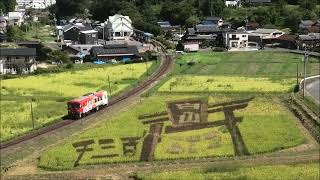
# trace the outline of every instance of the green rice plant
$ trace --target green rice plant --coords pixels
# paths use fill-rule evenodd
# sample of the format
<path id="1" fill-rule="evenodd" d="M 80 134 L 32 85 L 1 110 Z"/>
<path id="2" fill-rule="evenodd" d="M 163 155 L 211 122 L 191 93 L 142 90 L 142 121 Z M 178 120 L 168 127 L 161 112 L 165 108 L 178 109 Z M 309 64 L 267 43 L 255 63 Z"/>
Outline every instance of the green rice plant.
<path id="1" fill-rule="evenodd" d="M 166 102 L 174 100 L 208 98 L 209 103 L 227 102 L 233 100 L 245 98 L 241 96 L 224 95 L 216 96 L 174 95 L 166 96 L 164 95 L 159 95 L 146 98 L 139 104 L 133 108 L 111 119 L 102 120 L 98 126 L 73 137 L 60 144 L 45 151 L 41 156 L 39 166 L 43 168 L 55 170 L 68 169 L 72 169 L 78 154 L 72 146 L 72 143 L 90 140 L 94 140 L 95 143 L 91 146 L 94 150 L 89 152 L 84 155 L 79 164 L 83 166 L 94 164 L 108 163 L 131 162 L 139 161 L 142 147 L 142 143 L 149 130 L 149 125 L 144 125 L 138 118 L 139 115 L 161 112 L 166 110 Z M 274 151 L 303 144 L 306 140 L 300 131 L 294 118 L 279 102 L 278 98 L 258 97 L 251 101 L 246 109 L 235 111 L 235 117 L 243 117 L 242 122 L 237 123 L 246 146 L 250 154 L 254 154 Z M 165 121 L 163 130 L 160 141 L 155 150 L 155 160 L 182 159 L 234 156 L 233 143 L 228 129 L 224 126 L 187 131 L 168 134 L 164 133 L 165 127 L 173 124 L 169 121 Z M 127 137 L 139 137 L 136 152 L 133 156 L 124 156 L 122 139 Z M 113 149 L 102 149 L 98 143 L 102 139 L 114 139 Z M 212 122 L 225 119 L 223 112 L 211 115 L 209 115 L 208 121 Z M 92 156 L 102 154 L 119 154 L 119 156 L 110 158 L 92 159 Z M 58 165 L 57 162 L 64 162 Z"/>
<path id="2" fill-rule="evenodd" d="M 217 76 L 197 76 L 185 75 L 183 76 L 174 76 L 159 88 L 158 92 L 162 93 L 177 92 L 183 93 L 184 92 L 206 92 L 213 93 L 211 92 L 224 93 L 287 93 L 292 90 L 296 80 L 292 78 L 290 79 L 276 80 L 271 78 L 259 77 L 261 78 L 243 77 Z"/>
<path id="3" fill-rule="evenodd" d="M 145 74 L 146 69 L 144 64 L 129 64 L 125 65 L 107 66 L 103 68 L 94 68 L 83 70 L 53 74 L 49 74 L 25 77 L 13 79 L 2 80 L 1 85 L 1 101 L 0 105 L 1 111 L 0 141 L 5 141 L 14 137 L 25 133 L 33 129 L 31 115 L 31 99 L 36 99 L 33 103 L 34 127 L 38 128 L 58 120 L 62 117 L 67 114 L 67 110 L 66 103 L 67 101 L 87 93 L 99 90 L 106 90 L 107 92 L 111 92 L 111 96 L 116 95 L 138 82 L 140 78 Z M 110 78 L 110 88 L 109 90 L 108 75 Z M 153 66 L 149 67 L 154 68 Z"/>
<path id="4" fill-rule="evenodd" d="M 284 179 L 296 179 L 300 180 L 309 179 L 319 179 L 320 176 L 319 171 L 319 164 L 309 164 L 287 165 L 276 165 L 249 167 L 238 167 L 230 165 L 229 167 L 215 167 L 213 172 L 210 168 L 204 167 L 186 171 L 187 170 L 177 171 L 156 172 L 148 173 L 139 173 L 138 176 L 139 179 L 157 180 L 166 179 L 179 180 L 177 179 L 193 180 L 222 179 Z"/>

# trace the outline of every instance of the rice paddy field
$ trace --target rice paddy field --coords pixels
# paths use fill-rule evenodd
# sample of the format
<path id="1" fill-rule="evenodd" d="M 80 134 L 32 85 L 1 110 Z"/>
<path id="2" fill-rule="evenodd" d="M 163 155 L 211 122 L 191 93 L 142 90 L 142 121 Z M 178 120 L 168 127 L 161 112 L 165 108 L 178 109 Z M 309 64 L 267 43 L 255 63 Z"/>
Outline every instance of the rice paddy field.
<path id="1" fill-rule="evenodd" d="M 191 53 L 177 57 L 174 75 L 184 75 L 188 74 L 197 75 L 212 75 L 235 76 L 264 77 L 270 77 L 282 79 L 286 77 L 295 78 L 298 65 L 298 72 L 303 73 L 303 56 L 295 54 L 278 52 L 257 51 L 255 52 L 230 52 L 226 53 L 216 52 L 209 52 Z M 308 75 L 314 75 L 319 73 L 319 62 L 316 58 L 310 57 L 308 65 Z M 196 63 L 191 66 L 187 63 L 191 61 Z"/>
<path id="2" fill-rule="evenodd" d="M 63 142 L 44 151 L 40 158 L 39 167 L 49 170 L 66 170 L 78 167 L 99 164 L 150 161 L 150 160 L 161 161 L 171 160 L 228 157 L 233 158 L 240 155 L 254 155 L 272 152 L 298 146 L 309 142 L 301 130 L 298 119 L 284 106 L 281 97 L 291 92 L 296 82 L 297 66 L 299 74 L 302 69 L 302 56 L 288 53 L 260 52 L 208 53 L 198 53 L 184 55 L 175 59 L 175 66 L 172 73 L 152 89 L 146 93 L 141 102 L 133 107 L 128 111 L 111 118 L 102 119 L 100 124 L 96 127 L 74 135 Z M 257 178 L 262 177 L 257 173 L 272 173 L 273 167 L 257 168 L 240 168 L 233 171 L 203 173 L 199 170 L 190 172 L 184 176 L 179 175 L 185 172 L 149 174 L 140 177 L 150 179 L 186 177 L 195 177 L 195 179 L 226 178 L 236 178 L 240 177 Z M 179 112 L 169 108 L 169 104 L 176 100 L 184 103 L 175 105 L 179 107 L 193 108 L 188 100 L 202 100 L 208 109 L 207 119 L 203 119 L 196 114 L 180 114 L 178 121 L 173 117 Z M 289 177 L 291 169 L 296 169 L 297 173 L 292 176 L 304 177 L 297 172 L 311 172 L 308 177 L 315 177 L 320 176 L 314 173 L 315 165 L 308 166 L 286 167 L 279 167 L 279 177 Z M 308 67 L 308 74 L 313 74 L 319 72 L 319 62 L 311 57 Z M 185 124 L 184 120 L 191 117 L 191 122 Z"/>
<path id="3" fill-rule="evenodd" d="M 180 179 L 191 180 L 198 179 L 196 180 L 219 179 L 294 179 L 299 180 L 310 179 L 319 179 L 320 175 L 319 168 L 319 164 L 300 164 L 296 165 L 280 165 L 268 166 L 246 167 L 238 167 L 212 168 L 208 167 L 208 168 L 197 169 L 189 171 L 173 171 L 167 172 L 149 173 L 139 174 L 138 177 L 144 180 L 151 180 L 174 179 Z"/>
<path id="4" fill-rule="evenodd" d="M 66 142 L 55 147 L 49 149 L 41 156 L 39 166 L 46 169 L 57 170 L 72 169 L 79 154 L 72 144 L 76 143 L 92 141 L 89 147 L 94 150 L 85 152 L 78 165 L 85 165 L 106 163 L 133 162 L 140 161 L 141 155 L 141 151 L 144 137 L 149 131 L 149 125 L 145 125 L 138 119 L 138 115 L 166 110 L 166 102 L 174 100 L 195 98 L 208 99 L 209 103 L 214 103 L 227 102 L 231 100 L 245 98 L 243 97 L 231 97 L 227 95 L 203 97 L 199 96 L 176 95 L 172 96 L 165 95 L 163 96 L 159 95 L 144 99 L 144 101 L 131 110 L 122 114 L 108 122 L 105 122 L 98 127 L 72 137 Z M 305 138 L 298 128 L 297 122 L 292 115 L 286 110 L 279 103 L 277 98 L 273 99 L 263 97 L 252 100 L 247 108 L 235 112 L 236 117 L 243 117 L 243 120 L 238 125 L 247 149 L 250 154 L 255 154 L 293 147 L 306 142 Z M 157 145 L 154 154 L 155 160 L 183 159 L 188 158 L 188 159 L 209 157 L 223 157 L 234 156 L 235 154 L 230 134 L 225 126 L 223 125 L 218 127 L 210 127 L 196 130 L 166 134 L 163 128 L 161 135 L 161 141 Z M 125 155 L 122 138 L 137 137 L 135 154 Z M 214 122 L 224 118 L 223 114 L 218 113 L 209 115 L 208 122 Z M 99 143 L 104 139 L 112 139 L 113 141 L 110 145 L 111 149 L 103 149 Z M 171 122 L 167 121 L 164 125 L 166 126 L 171 125 Z M 113 155 L 117 153 L 117 156 L 112 157 L 102 155 Z M 101 158 L 92 158 L 95 156 L 101 156 Z"/>
<path id="5" fill-rule="evenodd" d="M 111 96 L 115 95 L 137 83 L 141 77 L 145 74 L 146 68 L 145 64 L 129 64 L 127 65 L 119 65 L 100 67 L 79 71 L 74 71 L 52 74 L 48 74 L 12 79 L 2 80 L 1 85 L 1 101 L 0 105 L 1 109 L 1 123 L 0 140 L 4 141 L 32 130 L 31 102 L 33 107 L 34 125 L 37 128 L 62 119 L 60 118 L 67 114 L 66 100 L 67 101 L 87 93 L 99 90 L 105 90 L 111 93 Z M 110 88 L 109 90 L 108 76 L 110 80 Z M 150 62 L 148 66 L 153 68 Z"/>
<path id="6" fill-rule="evenodd" d="M 187 75 L 183 76 L 181 75 L 172 78 L 159 88 L 159 92 L 168 93 L 172 92 L 175 93 L 179 92 L 180 93 L 216 93 L 287 93 L 293 90 L 293 86 L 297 80 L 293 78 L 281 79 L 274 79 L 267 77 L 259 77 L 250 78 L 252 77 L 224 76 L 197 76 Z"/>

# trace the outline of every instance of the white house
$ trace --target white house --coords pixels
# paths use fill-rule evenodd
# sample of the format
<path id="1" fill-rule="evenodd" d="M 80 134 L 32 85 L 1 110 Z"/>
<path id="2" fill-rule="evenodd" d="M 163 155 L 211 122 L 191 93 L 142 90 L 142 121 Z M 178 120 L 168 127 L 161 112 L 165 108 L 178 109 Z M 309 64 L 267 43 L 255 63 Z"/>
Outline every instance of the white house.
<path id="1" fill-rule="evenodd" d="M 248 50 L 248 33 L 244 31 L 237 31 L 235 32 L 227 32 L 225 36 L 225 44 L 229 51 L 241 51 Z"/>
<path id="2" fill-rule="evenodd" d="M 117 14 L 113 16 L 109 16 L 109 19 L 104 24 L 104 29 L 106 37 L 104 37 L 110 40 L 128 40 L 133 33 L 133 28 L 131 19 L 127 16 Z"/>
<path id="3" fill-rule="evenodd" d="M 195 52 L 199 51 L 199 42 L 193 41 L 195 42 L 185 42 L 184 45 L 184 51 L 189 52 Z"/>
<path id="4" fill-rule="evenodd" d="M 24 8 L 29 9 L 27 8 L 36 9 L 44 9 L 52 5 L 56 4 L 56 0 L 16 0 L 18 8 Z"/>
<path id="5" fill-rule="evenodd" d="M 260 37 L 260 39 L 264 39 L 264 40 L 268 39 L 272 39 L 277 38 L 285 34 L 284 32 L 276 29 L 255 29 L 257 30 L 249 31 L 248 30 L 249 36 L 253 36 Z"/>
<path id="6" fill-rule="evenodd" d="M 225 3 L 226 7 L 241 7 L 241 0 L 226 0 Z"/>
<path id="7" fill-rule="evenodd" d="M 25 13 L 23 12 L 9 12 L 8 15 L 8 21 L 9 25 L 16 25 L 21 26 L 21 25 L 24 21 L 24 17 Z"/>

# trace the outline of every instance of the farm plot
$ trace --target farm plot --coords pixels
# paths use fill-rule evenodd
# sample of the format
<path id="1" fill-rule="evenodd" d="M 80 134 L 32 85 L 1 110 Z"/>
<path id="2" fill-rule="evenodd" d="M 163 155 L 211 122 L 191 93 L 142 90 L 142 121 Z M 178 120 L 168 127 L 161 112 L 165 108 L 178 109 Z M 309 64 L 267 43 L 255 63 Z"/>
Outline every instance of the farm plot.
<path id="1" fill-rule="evenodd" d="M 139 179 L 153 180 L 170 179 L 180 179 L 191 180 L 198 179 L 196 180 L 217 179 L 266 179 L 266 177 L 269 179 L 319 179 L 320 176 L 319 171 L 319 164 L 299 164 L 297 165 L 278 165 L 268 166 L 246 167 L 222 167 L 218 168 L 214 167 L 200 168 L 187 171 L 179 171 L 144 173 L 138 174 Z"/>
<path id="2" fill-rule="evenodd" d="M 268 52 L 258 51 L 256 52 L 231 52 L 226 53 L 216 52 L 206 52 L 192 53 L 178 57 L 176 60 L 176 65 L 174 73 L 175 75 L 186 74 L 209 75 L 245 76 L 272 77 L 277 77 L 281 78 L 288 77 L 296 78 L 297 66 L 300 73 L 304 72 L 303 71 L 303 65 L 302 60 L 303 56 L 289 53 L 275 52 Z M 318 74 L 320 70 L 319 61 L 315 58 L 310 57 L 310 60 L 308 66 L 308 75 Z M 196 62 L 192 65 L 187 63 L 191 61 Z"/>
<path id="3" fill-rule="evenodd" d="M 144 75 L 146 69 L 144 64 L 131 64 L 127 65 L 106 66 L 102 68 L 96 68 L 80 71 L 74 71 L 55 74 L 50 74 L 13 79 L 2 80 L 1 87 L 1 101 L 0 105 L 2 110 L 1 113 L 1 141 L 4 141 L 26 132 L 32 130 L 31 105 L 31 99 L 35 99 L 32 103 L 33 107 L 34 124 L 36 128 L 40 127 L 54 121 L 59 120 L 62 116 L 66 115 L 66 101 L 90 92 L 93 92 L 99 90 L 105 90 L 109 92 L 108 75 L 110 79 L 111 96 L 115 95 L 138 82 L 140 77 Z"/>
<path id="4" fill-rule="evenodd" d="M 159 88 L 158 92 L 163 92 L 168 93 L 173 92 L 177 92 L 181 93 L 186 92 L 191 93 L 189 92 L 208 93 L 216 92 L 219 93 L 287 93 L 293 90 L 293 86 L 295 83 L 295 79 L 285 79 L 283 80 L 264 77 L 257 78 L 251 77 L 241 77 L 233 76 L 235 77 L 227 76 L 196 76 L 187 75 L 183 76 L 176 76 L 167 81 L 164 85 Z"/>
<path id="5" fill-rule="evenodd" d="M 271 99 L 262 97 L 253 99 L 246 101 L 247 105 L 241 101 L 237 102 L 234 107 L 241 108 L 234 110 L 234 118 L 230 118 L 233 111 L 228 111 L 227 115 L 208 116 L 207 122 L 198 123 L 198 121 L 193 122 L 185 121 L 175 124 L 170 118 L 167 101 L 195 99 L 208 100 L 208 108 L 207 112 L 220 112 L 220 105 L 211 105 L 223 102 L 234 102 L 225 104 L 226 107 L 232 108 L 235 100 L 247 99 L 241 95 L 237 96 L 223 95 L 206 97 L 202 96 L 181 95 L 169 96 L 156 95 L 158 96 L 149 97 L 129 111 L 122 114 L 109 121 L 105 121 L 96 128 L 74 136 L 62 144 L 58 145 L 47 150 L 43 153 L 40 159 L 39 166 L 46 169 L 57 170 L 71 169 L 78 166 L 83 166 L 93 164 L 143 161 L 177 159 L 188 159 L 208 157 L 234 156 L 244 154 L 253 154 L 274 151 L 285 148 L 296 146 L 306 141 L 296 124 L 293 116 L 285 110 L 276 98 Z M 191 104 L 185 103 L 189 108 Z M 239 150 L 239 143 L 242 147 Z M 222 120 L 226 117 L 226 121 Z M 258 137 L 258 141 L 254 140 Z"/>

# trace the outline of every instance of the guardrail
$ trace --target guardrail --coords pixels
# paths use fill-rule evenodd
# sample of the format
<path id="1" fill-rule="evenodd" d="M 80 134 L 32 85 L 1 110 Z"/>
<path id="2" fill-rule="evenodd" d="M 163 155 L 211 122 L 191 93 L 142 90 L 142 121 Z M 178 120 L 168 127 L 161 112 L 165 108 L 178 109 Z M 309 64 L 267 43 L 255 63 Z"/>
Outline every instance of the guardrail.
<path id="1" fill-rule="evenodd" d="M 314 76 L 308 77 L 305 79 L 306 81 L 311 79 L 320 78 L 320 75 L 316 75 Z M 300 86 L 303 84 L 304 80 L 303 78 L 300 82 Z"/>

